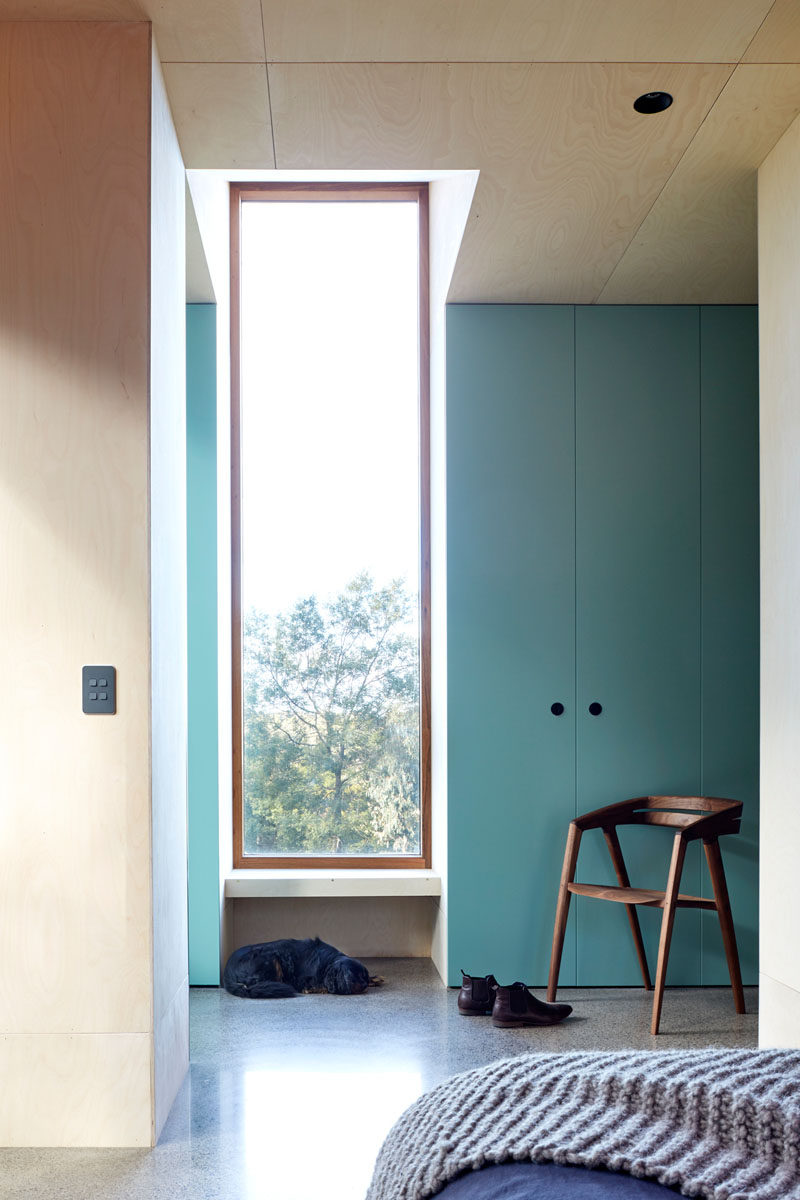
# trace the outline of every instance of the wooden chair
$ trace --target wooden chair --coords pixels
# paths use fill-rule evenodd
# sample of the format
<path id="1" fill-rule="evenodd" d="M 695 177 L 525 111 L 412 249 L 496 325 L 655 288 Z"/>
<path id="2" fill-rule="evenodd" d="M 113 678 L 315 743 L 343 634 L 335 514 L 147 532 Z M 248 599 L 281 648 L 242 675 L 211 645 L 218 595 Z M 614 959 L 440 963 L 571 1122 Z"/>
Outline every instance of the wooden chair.
<path id="1" fill-rule="evenodd" d="M 628 800 L 593 811 L 573 820 L 569 828 L 557 906 L 547 996 L 549 1002 L 555 1001 L 570 899 L 573 894 L 625 904 L 646 991 L 652 989 L 636 906 L 643 905 L 663 909 L 650 1033 L 658 1034 L 668 958 L 676 910 L 680 908 L 696 908 L 716 911 L 719 917 L 736 1012 L 744 1014 L 745 1008 L 738 954 L 725 877 L 718 840 L 720 836 L 739 832 L 742 803 L 722 798 L 685 796 L 647 796 Z M 676 828 L 666 890 L 660 891 L 631 887 L 616 830 L 619 825 L 652 825 Z M 582 884 L 574 882 L 580 841 L 584 830 L 602 828 L 619 886 Z M 702 838 L 715 899 L 683 895 L 678 891 L 688 842 Z"/>

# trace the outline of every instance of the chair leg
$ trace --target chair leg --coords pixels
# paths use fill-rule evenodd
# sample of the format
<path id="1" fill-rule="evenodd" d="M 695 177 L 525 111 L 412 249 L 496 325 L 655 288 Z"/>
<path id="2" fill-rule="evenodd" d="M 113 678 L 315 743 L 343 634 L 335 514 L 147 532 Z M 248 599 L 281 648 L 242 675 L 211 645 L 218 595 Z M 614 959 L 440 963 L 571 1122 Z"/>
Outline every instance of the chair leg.
<path id="1" fill-rule="evenodd" d="M 635 905 L 625 905 L 643 980 L 645 990 L 652 990 L 652 986 L 638 916 Z M 625 865 L 618 836 L 615 828 L 611 827 L 603 830 L 605 839 L 608 847 L 619 885 L 623 887 L 630 887 L 630 881 Z"/>
<path id="2" fill-rule="evenodd" d="M 665 897 L 659 944 L 656 978 L 651 1025 L 651 1034 L 656 1035 L 659 1029 L 666 976 L 667 964 L 675 917 L 681 877 L 686 851 L 687 843 L 681 835 L 677 834 L 674 839 L 672 855 Z"/>
<path id="3" fill-rule="evenodd" d="M 568 884 L 574 881 L 578 853 L 582 831 L 572 822 L 569 828 L 559 890 L 552 947 L 547 994 L 548 1002 L 555 1001 L 569 907 L 571 894 L 568 890 Z"/>
<path id="4" fill-rule="evenodd" d="M 710 874 L 731 982 L 736 1013 L 742 1014 L 746 1012 L 738 952 L 724 870 L 718 840 L 715 838 L 703 843 Z"/>

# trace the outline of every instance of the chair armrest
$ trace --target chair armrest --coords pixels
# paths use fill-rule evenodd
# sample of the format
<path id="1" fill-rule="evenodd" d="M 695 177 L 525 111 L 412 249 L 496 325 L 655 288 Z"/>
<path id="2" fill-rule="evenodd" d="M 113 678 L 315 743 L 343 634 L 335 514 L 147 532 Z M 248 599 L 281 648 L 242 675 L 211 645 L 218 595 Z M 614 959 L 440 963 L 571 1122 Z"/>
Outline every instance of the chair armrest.
<path id="1" fill-rule="evenodd" d="M 647 797 L 637 797 L 591 811 L 574 819 L 572 824 L 582 831 L 594 828 L 601 828 L 610 827 L 621 824 L 634 824 L 639 822 L 633 819 L 636 809 L 641 807 Z"/>

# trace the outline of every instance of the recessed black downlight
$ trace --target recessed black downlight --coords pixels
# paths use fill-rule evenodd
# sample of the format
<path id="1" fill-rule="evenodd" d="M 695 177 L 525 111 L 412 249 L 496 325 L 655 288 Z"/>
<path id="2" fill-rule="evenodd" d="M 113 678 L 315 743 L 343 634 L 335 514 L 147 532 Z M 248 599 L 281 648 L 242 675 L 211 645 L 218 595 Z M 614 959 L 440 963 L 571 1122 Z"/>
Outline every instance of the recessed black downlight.
<path id="1" fill-rule="evenodd" d="M 643 114 L 650 114 L 662 111 L 669 107 L 673 102 L 673 97 L 668 93 L 661 91 L 654 91 L 642 95 L 635 100 L 633 106 L 636 111 Z"/>

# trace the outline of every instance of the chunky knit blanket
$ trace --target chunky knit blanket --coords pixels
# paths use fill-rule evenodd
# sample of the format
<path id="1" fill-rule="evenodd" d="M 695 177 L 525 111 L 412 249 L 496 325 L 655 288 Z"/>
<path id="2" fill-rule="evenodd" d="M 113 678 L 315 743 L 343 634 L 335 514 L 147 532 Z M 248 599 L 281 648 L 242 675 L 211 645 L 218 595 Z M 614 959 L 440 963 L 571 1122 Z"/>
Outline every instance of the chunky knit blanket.
<path id="1" fill-rule="evenodd" d="M 377 1161 L 367 1200 L 426 1200 L 462 1173 L 504 1161 L 543 1161 L 605 1168 L 679 1187 L 684 1195 L 712 1200 L 800 1200 L 800 1052 L 710 1049 L 697 1051 L 623 1051 L 524 1055 L 459 1074 L 418 1099 L 400 1118 L 386 1138 Z"/>

